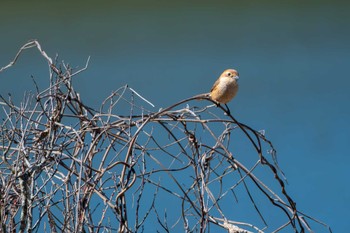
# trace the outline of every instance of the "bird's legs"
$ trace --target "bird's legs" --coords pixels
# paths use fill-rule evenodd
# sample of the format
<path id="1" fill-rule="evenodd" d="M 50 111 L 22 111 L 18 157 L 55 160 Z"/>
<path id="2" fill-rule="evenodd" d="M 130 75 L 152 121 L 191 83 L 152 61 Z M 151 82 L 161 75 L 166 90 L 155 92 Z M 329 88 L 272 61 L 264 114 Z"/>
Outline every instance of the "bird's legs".
<path id="1" fill-rule="evenodd" d="M 225 104 L 226 108 L 226 114 L 229 115 L 230 115 L 230 110 L 228 106 L 226 105 L 228 104 Z"/>
<path id="2" fill-rule="evenodd" d="M 225 106 L 226 108 L 225 115 L 230 115 L 230 110 L 228 106 L 227 105 L 226 103 Z M 216 106 L 219 107 L 221 104 L 219 102 L 215 101 Z"/>

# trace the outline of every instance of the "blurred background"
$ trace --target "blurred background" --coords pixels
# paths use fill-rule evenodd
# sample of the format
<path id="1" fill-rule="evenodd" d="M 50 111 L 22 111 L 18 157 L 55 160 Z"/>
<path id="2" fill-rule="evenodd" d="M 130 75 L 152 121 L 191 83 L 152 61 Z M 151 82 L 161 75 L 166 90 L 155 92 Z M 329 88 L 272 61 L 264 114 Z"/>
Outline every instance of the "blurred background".
<path id="1" fill-rule="evenodd" d="M 59 55 L 59 59 L 74 67 L 84 67 L 87 59 L 91 55 L 89 68 L 76 78 L 76 88 L 89 105 L 96 107 L 114 90 L 126 83 L 156 105 L 155 110 L 196 94 L 208 92 L 216 79 L 225 68 L 236 68 L 240 74 L 240 90 L 236 98 L 228 104 L 232 113 L 239 120 L 257 129 L 264 129 L 277 150 L 279 163 L 288 178 L 287 190 L 295 200 L 300 210 L 328 224 L 334 232 L 343 232 L 350 227 L 348 211 L 350 206 L 350 188 L 348 184 L 350 155 L 347 148 L 350 143 L 350 81 L 348 69 L 350 58 L 350 4 L 346 1 L 215 1 L 134 1 L 121 1 L 39 1 L 34 2 L 4 1 L 0 4 L 0 25 L 1 29 L 0 48 L 0 67 L 7 66 L 22 45 L 31 39 L 37 39 L 49 56 Z M 42 88 L 48 83 L 48 66 L 36 49 L 27 50 L 14 67 L 0 73 L 0 94 L 6 96 L 9 92 L 16 100 L 21 100 L 25 91 L 34 90 L 32 75 Z"/>

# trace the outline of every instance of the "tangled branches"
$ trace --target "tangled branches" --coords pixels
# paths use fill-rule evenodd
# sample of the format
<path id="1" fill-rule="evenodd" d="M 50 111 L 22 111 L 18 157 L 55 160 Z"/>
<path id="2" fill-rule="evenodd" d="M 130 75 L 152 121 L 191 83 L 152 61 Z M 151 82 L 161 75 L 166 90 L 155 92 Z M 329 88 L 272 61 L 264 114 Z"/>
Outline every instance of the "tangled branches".
<path id="1" fill-rule="evenodd" d="M 23 46 L 13 61 L 1 71 L 14 65 L 23 50 L 35 46 L 50 65 L 50 86 L 42 91 L 36 86 L 36 93 L 27 95 L 19 106 L 9 98 L 0 97 L 4 115 L 0 130 L 0 168 L 1 176 L 0 191 L 1 199 L 0 212 L 1 232 L 25 231 L 76 232 L 148 232 L 152 231 L 177 232 L 258 232 L 287 230 L 296 232 L 313 231 L 305 219 L 322 223 L 299 212 L 293 200 L 286 191 L 282 172 L 277 165 L 275 150 L 264 134 L 238 121 L 222 107 L 217 105 L 205 95 L 191 97 L 159 111 L 148 110 L 149 102 L 134 90 L 126 86 L 120 88 L 105 99 L 98 110 L 88 107 L 72 85 L 72 79 L 86 68 L 73 72 L 72 68 L 52 60 L 42 49 L 38 41 L 32 41 Z"/>

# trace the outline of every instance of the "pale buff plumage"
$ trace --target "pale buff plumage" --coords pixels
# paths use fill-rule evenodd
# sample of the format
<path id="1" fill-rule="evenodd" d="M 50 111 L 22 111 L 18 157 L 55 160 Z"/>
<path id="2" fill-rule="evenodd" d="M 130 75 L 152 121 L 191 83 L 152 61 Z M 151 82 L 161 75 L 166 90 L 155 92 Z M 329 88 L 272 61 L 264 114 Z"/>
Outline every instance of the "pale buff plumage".
<path id="1" fill-rule="evenodd" d="M 238 91 L 239 85 L 238 87 L 238 82 L 237 82 L 239 78 L 238 73 L 236 70 L 232 69 L 226 69 L 220 76 L 211 89 L 210 94 L 211 99 L 221 104 L 225 104 L 227 103 L 234 98 Z"/>

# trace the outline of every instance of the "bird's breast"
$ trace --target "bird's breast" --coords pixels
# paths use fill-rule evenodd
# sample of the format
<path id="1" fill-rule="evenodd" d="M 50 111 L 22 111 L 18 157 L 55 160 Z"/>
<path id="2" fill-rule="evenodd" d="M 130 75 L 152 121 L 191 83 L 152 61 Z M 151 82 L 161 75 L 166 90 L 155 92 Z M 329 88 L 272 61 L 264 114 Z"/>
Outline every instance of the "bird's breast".
<path id="1" fill-rule="evenodd" d="M 211 94 L 212 99 L 220 103 L 224 103 L 225 104 L 231 100 L 236 94 L 238 90 L 238 83 L 233 79 L 229 77 L 223 77 L 218 84 Z"/>

